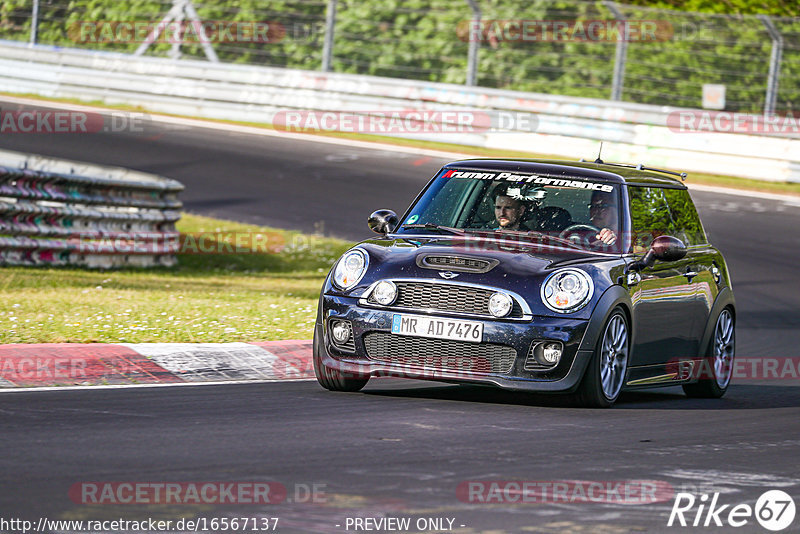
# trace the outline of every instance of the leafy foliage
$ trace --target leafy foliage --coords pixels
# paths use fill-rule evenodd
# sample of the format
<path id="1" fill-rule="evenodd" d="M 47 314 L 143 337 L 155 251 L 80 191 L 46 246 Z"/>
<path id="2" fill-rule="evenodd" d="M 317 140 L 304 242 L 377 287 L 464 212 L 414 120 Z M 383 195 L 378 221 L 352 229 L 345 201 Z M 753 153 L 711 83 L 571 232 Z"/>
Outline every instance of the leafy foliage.
<path id="1" fill-rule="evenodd" d="M 523 3 L 515 0 L 479 0 L 480 22 L 464 0 L 338 0 L 332 62 L 334 71 L 459 84 L 465 83 L 470 40 L 478 44 L 478 86 L 607 99 L 610 95 L 617 47 L 616 38 L 584 39 L 571 33 L 567 39 L 553 37 L 552 24 L 563 23 L 572 27 L 598 20 L 611 21 L 616 17 L 602 3 L 577 0 L 535 0 Z M 634 25 L 644 22 L 657 25 L 655 38 L 632 38 L 628 44 L 622 98 L 627 101 L 700 108 L 704 83 L 724 84 L 727 88 L 727 110 L 758 112 L 764 108 L 769 60 L 773 45 L 766 27 L 754 14 L 770 14 L 784 39 L 777 110 L 790 113 L 800 97 L 800 18 L 800 6 L 792 0 L 633 0 L 619 5 L 624 17 Z M 212 45 L 222 61 L 317 70 L 321 68 L 327 0 L 194 0 L 199 16 L 203 21 L 260 22 L 270 25 L 269 42 L 225 41 Z M 132 53 L 141 43 L 132 40 L 90 42 L 81 31 L 83 22 L 157 22 L 171 9 L 171 0 L 41 0 L 38 42 Z M 26 40 L 30 35 L 32 0 L 5 0 L 0 7 L 0 38 Z M 513 37 L 509 22 L 527 22 L 539 27 L 525 38 Z M 194 43 L 181 46 L 182 57 L 205 58 L 201 45 Z M 173 46 L 167 41 L 152 44 L 147 54 L 166 55 Z"/>

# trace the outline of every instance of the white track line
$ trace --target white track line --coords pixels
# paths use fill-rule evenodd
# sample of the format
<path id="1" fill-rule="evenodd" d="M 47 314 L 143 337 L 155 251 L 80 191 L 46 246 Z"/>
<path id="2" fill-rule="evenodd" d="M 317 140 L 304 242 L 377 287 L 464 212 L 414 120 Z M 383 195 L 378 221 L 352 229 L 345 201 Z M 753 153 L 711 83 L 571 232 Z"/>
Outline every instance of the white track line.
<path id="1" fill-rule="evenodd" d="M 37 392 L 48 391 L 77 391 L 119 389 L 142 388 L 200 386 L 215 386 L 235 384 L 274 383 L 299 382 L 316 382 L 316 378 L 296 378 L 292 379 L 280 379 L 266 380 L 262 379 L 254 380 L 240 380 L 196 382 L 155 383 L 133 384 L 93 385 L 53 386 L 19 387 L 7 388 L 0 388 L 0 394 L 11 393 Z"/>
<path id="2" fill-rule="evenodd" d="M 800 206 L 800 196 L 744 190 L 699 184 L 693 184 L 689 181 L 686 185 L 693 191 L 698 191 L 748 197 L 749 198 L 757 198 L 767 200 L 781 201 L 793 205 Z"/>

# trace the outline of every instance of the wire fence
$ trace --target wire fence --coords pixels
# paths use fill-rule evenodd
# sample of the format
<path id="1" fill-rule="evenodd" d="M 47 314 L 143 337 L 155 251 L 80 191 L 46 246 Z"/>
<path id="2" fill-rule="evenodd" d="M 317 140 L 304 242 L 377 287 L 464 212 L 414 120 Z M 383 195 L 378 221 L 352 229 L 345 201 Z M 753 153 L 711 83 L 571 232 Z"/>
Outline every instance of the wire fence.
<path id="1" fill-rule="evenodd" d="M 715 96 L 718 110 L 792 114 L 800 101 L 800 18 L 789 18 L 689 13 L 621 4 L 608 1 L 491 0 L 212 0 L 5 0 L 0 8 L 0 38 L 54 45 L 141 54 L 361 74 L 683 107 L 702 107 L 704 88 Z"/>

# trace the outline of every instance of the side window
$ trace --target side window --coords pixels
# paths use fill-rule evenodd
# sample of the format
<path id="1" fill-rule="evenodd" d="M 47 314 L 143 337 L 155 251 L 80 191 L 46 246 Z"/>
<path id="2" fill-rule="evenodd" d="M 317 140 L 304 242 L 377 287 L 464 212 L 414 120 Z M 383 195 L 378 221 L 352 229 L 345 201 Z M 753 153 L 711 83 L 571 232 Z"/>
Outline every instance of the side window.
<path id="1" fill-rule="evenodd" d="M 675 228 L 674 236 L 682 240 L 687 246 L 707 244 L 707 240 L 699 217 L 695 207 L 687 190 L 679 189 L 665 189 L 664 193 L 670 209 L 671 215 Z"/>
<path id="2" fill-rule="evenodd" d="M 630 205 L 630 210 L 633 234 L 632 239 L 634 253 L 642 253 L 647 251 L 655 238 L 661 235 L 670 235 L 673 230 L 672 218 L 667 200 L 664 194 L 665 188 L 648 187 L 628 186 Z"/>
<path id="3" fill-rule="evenodd" d="M 486 185 L 475 192 L 482 194 L 482 199 L 479 195 L 475 195 L 474 199 L 475 207 L 470 221 L 465 221 L 463 226 L 474 228 L 483 228 L 493 223 L 495 218 L 494 209 L 495 201 L 493 192 L 504 184 L 492 182 L 486 182 Z"/>
<path id="4" fill-rule="evenodd" d="M 476 180 L 456 178 L 452 178 L 437 184 L 440 188 L 426 192 L 426 198 L 421 200 L 418 204 L 424 206 L 421 212 L 417 213 L 418 217 L 417 222 L 422 223 L 430 223 L 448 226 L 453 226 L 464 207 L 465 202 L 470 192 L 480 183 Z"/>

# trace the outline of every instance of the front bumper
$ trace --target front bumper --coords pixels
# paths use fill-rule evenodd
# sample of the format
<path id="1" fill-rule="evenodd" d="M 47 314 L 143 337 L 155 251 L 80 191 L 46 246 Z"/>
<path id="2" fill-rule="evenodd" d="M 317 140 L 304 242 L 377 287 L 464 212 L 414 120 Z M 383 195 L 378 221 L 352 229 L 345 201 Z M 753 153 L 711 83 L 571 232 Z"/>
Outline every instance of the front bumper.
<path id="1" fill-rule="evenodd" d="M 389 376 L 438 381 L 488 384 L 505 389 L 546 392 L 568 392 L 577 388 L 593 352 L 584 348 L 595 346 L 594 340 L 584 339 L 589 321 L 559 317 L 534 316 L 531 321 L 499 320 L 482 320 L 484 327 L 482 344 L 513 348 L 516 354 L 508 372 L 494 372 L 461 366 L 450 365 L 454 360 L 447 354 L 410 354 L 400 363 L 378 361 L 374 352 L 368 357 L 365 336 L 381 332 L 395 339 L 408 337 L 391 334 L 392 317 L 397 311 L 360 306 L 356 298 L 322 295 L 315 334 L 322 338 L 320 360 L 325 366 L 355 375 L 374 376 Z M 560 341 L 563 345 L 563 353 L 560 361 L 554 368 L 546 370 L 525 370 L 525 364 L 532 344 L 539 341 Z M 354 348 L 342 349 L 332 343 L 328 326 L 331 319 L 344 319 L 352 324 Z M 460 319 L 457 315 L 436 312 L 431 316 Z M 436 346 L 449 346 L 445 343 Z"/>

